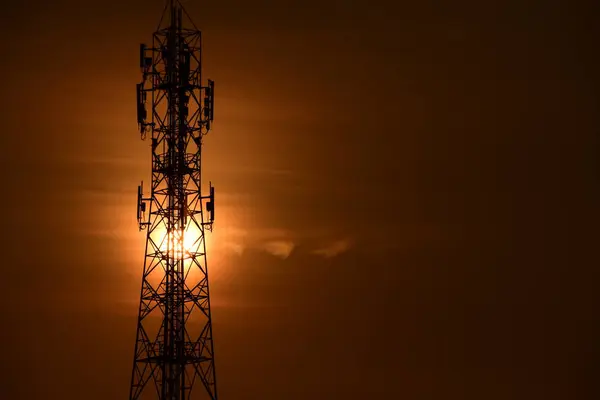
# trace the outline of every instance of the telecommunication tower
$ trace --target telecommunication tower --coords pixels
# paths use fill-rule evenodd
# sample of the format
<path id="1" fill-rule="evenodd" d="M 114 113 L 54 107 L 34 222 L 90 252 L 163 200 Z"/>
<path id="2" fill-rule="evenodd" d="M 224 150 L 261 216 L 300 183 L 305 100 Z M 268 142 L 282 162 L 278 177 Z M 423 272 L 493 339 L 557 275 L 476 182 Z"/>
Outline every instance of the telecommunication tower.
<path id="1" fill-rule="evenodd" d="M 167 0 L 159 26 L 154 34 L 151 46 L 140 45 L 140 63 L 143 79 L 137 86 L 137 118 L 142 139 L 151 134 L 152 168 L 152 180 L 149 196 L 144 195 L 143 184 L 138 187 L 137 214 L 140 230 L 145 230 L 147 234 L 133 366 L 129 399 L 155 399 L 166 400 L 217 399 L 217 393 L 206 251 L 205 230 L 211 231 L 214 218 L 214 189 L 210 183 L 207 195 L 202 195 L 201 166 L 202 139 L 212 127 L 214 104 L 214 82 L 210 80 L 203 87 L 201 79 L 202 36 L 178 0 Z M 149 100 L 150 117 L 146 108 Z"/>

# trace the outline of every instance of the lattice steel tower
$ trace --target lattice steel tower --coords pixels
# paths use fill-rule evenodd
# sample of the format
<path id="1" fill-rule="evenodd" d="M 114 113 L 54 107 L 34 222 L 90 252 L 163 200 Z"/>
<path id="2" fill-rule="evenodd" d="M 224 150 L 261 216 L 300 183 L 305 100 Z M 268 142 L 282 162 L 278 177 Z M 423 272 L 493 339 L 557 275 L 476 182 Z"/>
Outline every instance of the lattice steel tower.
<path id="1" fill-rule="evenodd" d="M 201 169 L 201 152 L 203 136 L 210 130 L 214 106 L 214 84 L 210 79 L 205 87 L 201 84 L 201 35 L 178 0 L 168 0 L 157 30 L 153 35 L 152 46 L 140 45 L 140 65 L 143 75 L 142 83 L 137 85 L 137 114 L 142 140 L 151 133 L 152 167 L 152 181 L 149 197 L 144 196 L 142 184 L 138 189 L 137 214 L 140 230 L 147 230 L 147 238 L 130 394 L 129 399 L 159 399 L 164 400 L 217 399 L 205 234 L 205 230 L 211 230 L 214 219 L 214 189 L 210 184 L 207 196 L 202 196 Z M 147 116 L 146 103 L 148 99 L 151 116 Z M 184 17 L 190 28 L 183 28 Z"/>

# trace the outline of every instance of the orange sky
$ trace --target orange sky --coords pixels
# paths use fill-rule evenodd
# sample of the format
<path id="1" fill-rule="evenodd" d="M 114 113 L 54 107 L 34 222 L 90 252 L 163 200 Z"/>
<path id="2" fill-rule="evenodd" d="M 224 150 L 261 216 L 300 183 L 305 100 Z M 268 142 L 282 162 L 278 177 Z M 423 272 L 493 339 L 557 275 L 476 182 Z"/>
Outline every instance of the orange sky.
<path id="1" fill-rule="evenodd" d="M 595 398 L 599 332 L 597 282 L 598 135 L 594 11 L 556 2 L 414 2 L 413 6 L 361 1 L 189 1 L 183 3 L 204 33 L 204 75 L 216 81 L 215 123 L 204 148 L 204 179 L 213 181 L 217 192 L 217 217 L 209 255 L 218 384 L 222 399 L 477 399 L 502 400 Z M 149 179 L 149 142 L 142 142 L 136 129 L 134 84 L 139 81 L 138 43 L 148 42 L 160 16 L 162 1 L 43 2 L 31 0 L 7 5 L 0 18 L 3 37 L 1 109 L 4 188 L 5 253 L 0 287 L 4 294 L 0 390 L 11 400 L 102 399 L 125 397 L 128 391 L 145 235 L 137 231 L 134 209 L 138 182 Z"/>

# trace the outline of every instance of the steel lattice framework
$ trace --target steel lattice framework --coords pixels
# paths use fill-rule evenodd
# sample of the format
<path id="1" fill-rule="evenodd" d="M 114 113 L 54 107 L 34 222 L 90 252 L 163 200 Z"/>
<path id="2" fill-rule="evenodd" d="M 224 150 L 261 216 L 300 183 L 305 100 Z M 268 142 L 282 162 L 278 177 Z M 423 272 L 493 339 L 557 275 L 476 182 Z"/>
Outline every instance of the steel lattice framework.
<path id="1" fill-rule="evenodd" d="M 144 196 L 142 184 L 138 189 L 138 219 L 141 230 L 147 230 L 147 238 L 130 394 L 129 399 L 159 399 L 164 400 L 217 399 L 205 234 L 205 230 L 211 230 L 214 217 L 214 190 L 210 184 L 208 195 L 202 196 L 201 167 L 202 138 L 208 133 L 213 118 L 214 84 L 210 79 L 206 87 L 201 85 L 201 34 L 177 0 L 168 0 L 151 47 L 140 45 L 140 65 L 143 75 L 142 83 L 137 85 L 138 122 L 143 140 L 150 132 L 152 155 L 152 180 L 149 198 Z M 193 29 L 183 28 L 184 18 L 188 20 Z M 149 119 L 146 110 L 147 99 L 150 103 L 151 115 Z M 195 383 L 199 383 L 203 388 L 192 393 Z"/>

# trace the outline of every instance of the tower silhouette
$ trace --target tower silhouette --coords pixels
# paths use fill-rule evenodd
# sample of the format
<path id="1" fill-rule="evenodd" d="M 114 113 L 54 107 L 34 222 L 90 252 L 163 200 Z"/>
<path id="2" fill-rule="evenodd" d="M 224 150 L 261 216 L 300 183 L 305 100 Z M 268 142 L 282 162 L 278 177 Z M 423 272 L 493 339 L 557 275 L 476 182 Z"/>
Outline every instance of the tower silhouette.
<path id="1" fill-rule="evenodd" d="M 137 86 L 137 118 L 142 139 L 151 134 L 152 168 L 152 181 L 148 198 L 143 191 L 143 184 L 138 187 L 137 214 L 140 230 L 146 230 L 147 236 L 133 366 L 129 399 L 159 399 L 164 400 L 217 399 L 217 394 L 206 249 L 205 230 L 211 230 L 214 219 L 214 189 L 210 183 L 206 195 L 202 195 L 201 166 L 202 139 L 212 127 L 214 103 L 214 82 L 210 80 L 203 87 L 201 77 L 202 36 L 178 0 L 168 0 L 150 46 L 140 45 L 140 63 L 143 79 Z M 148 100 L 150 116 L 146 107 Z"/>

